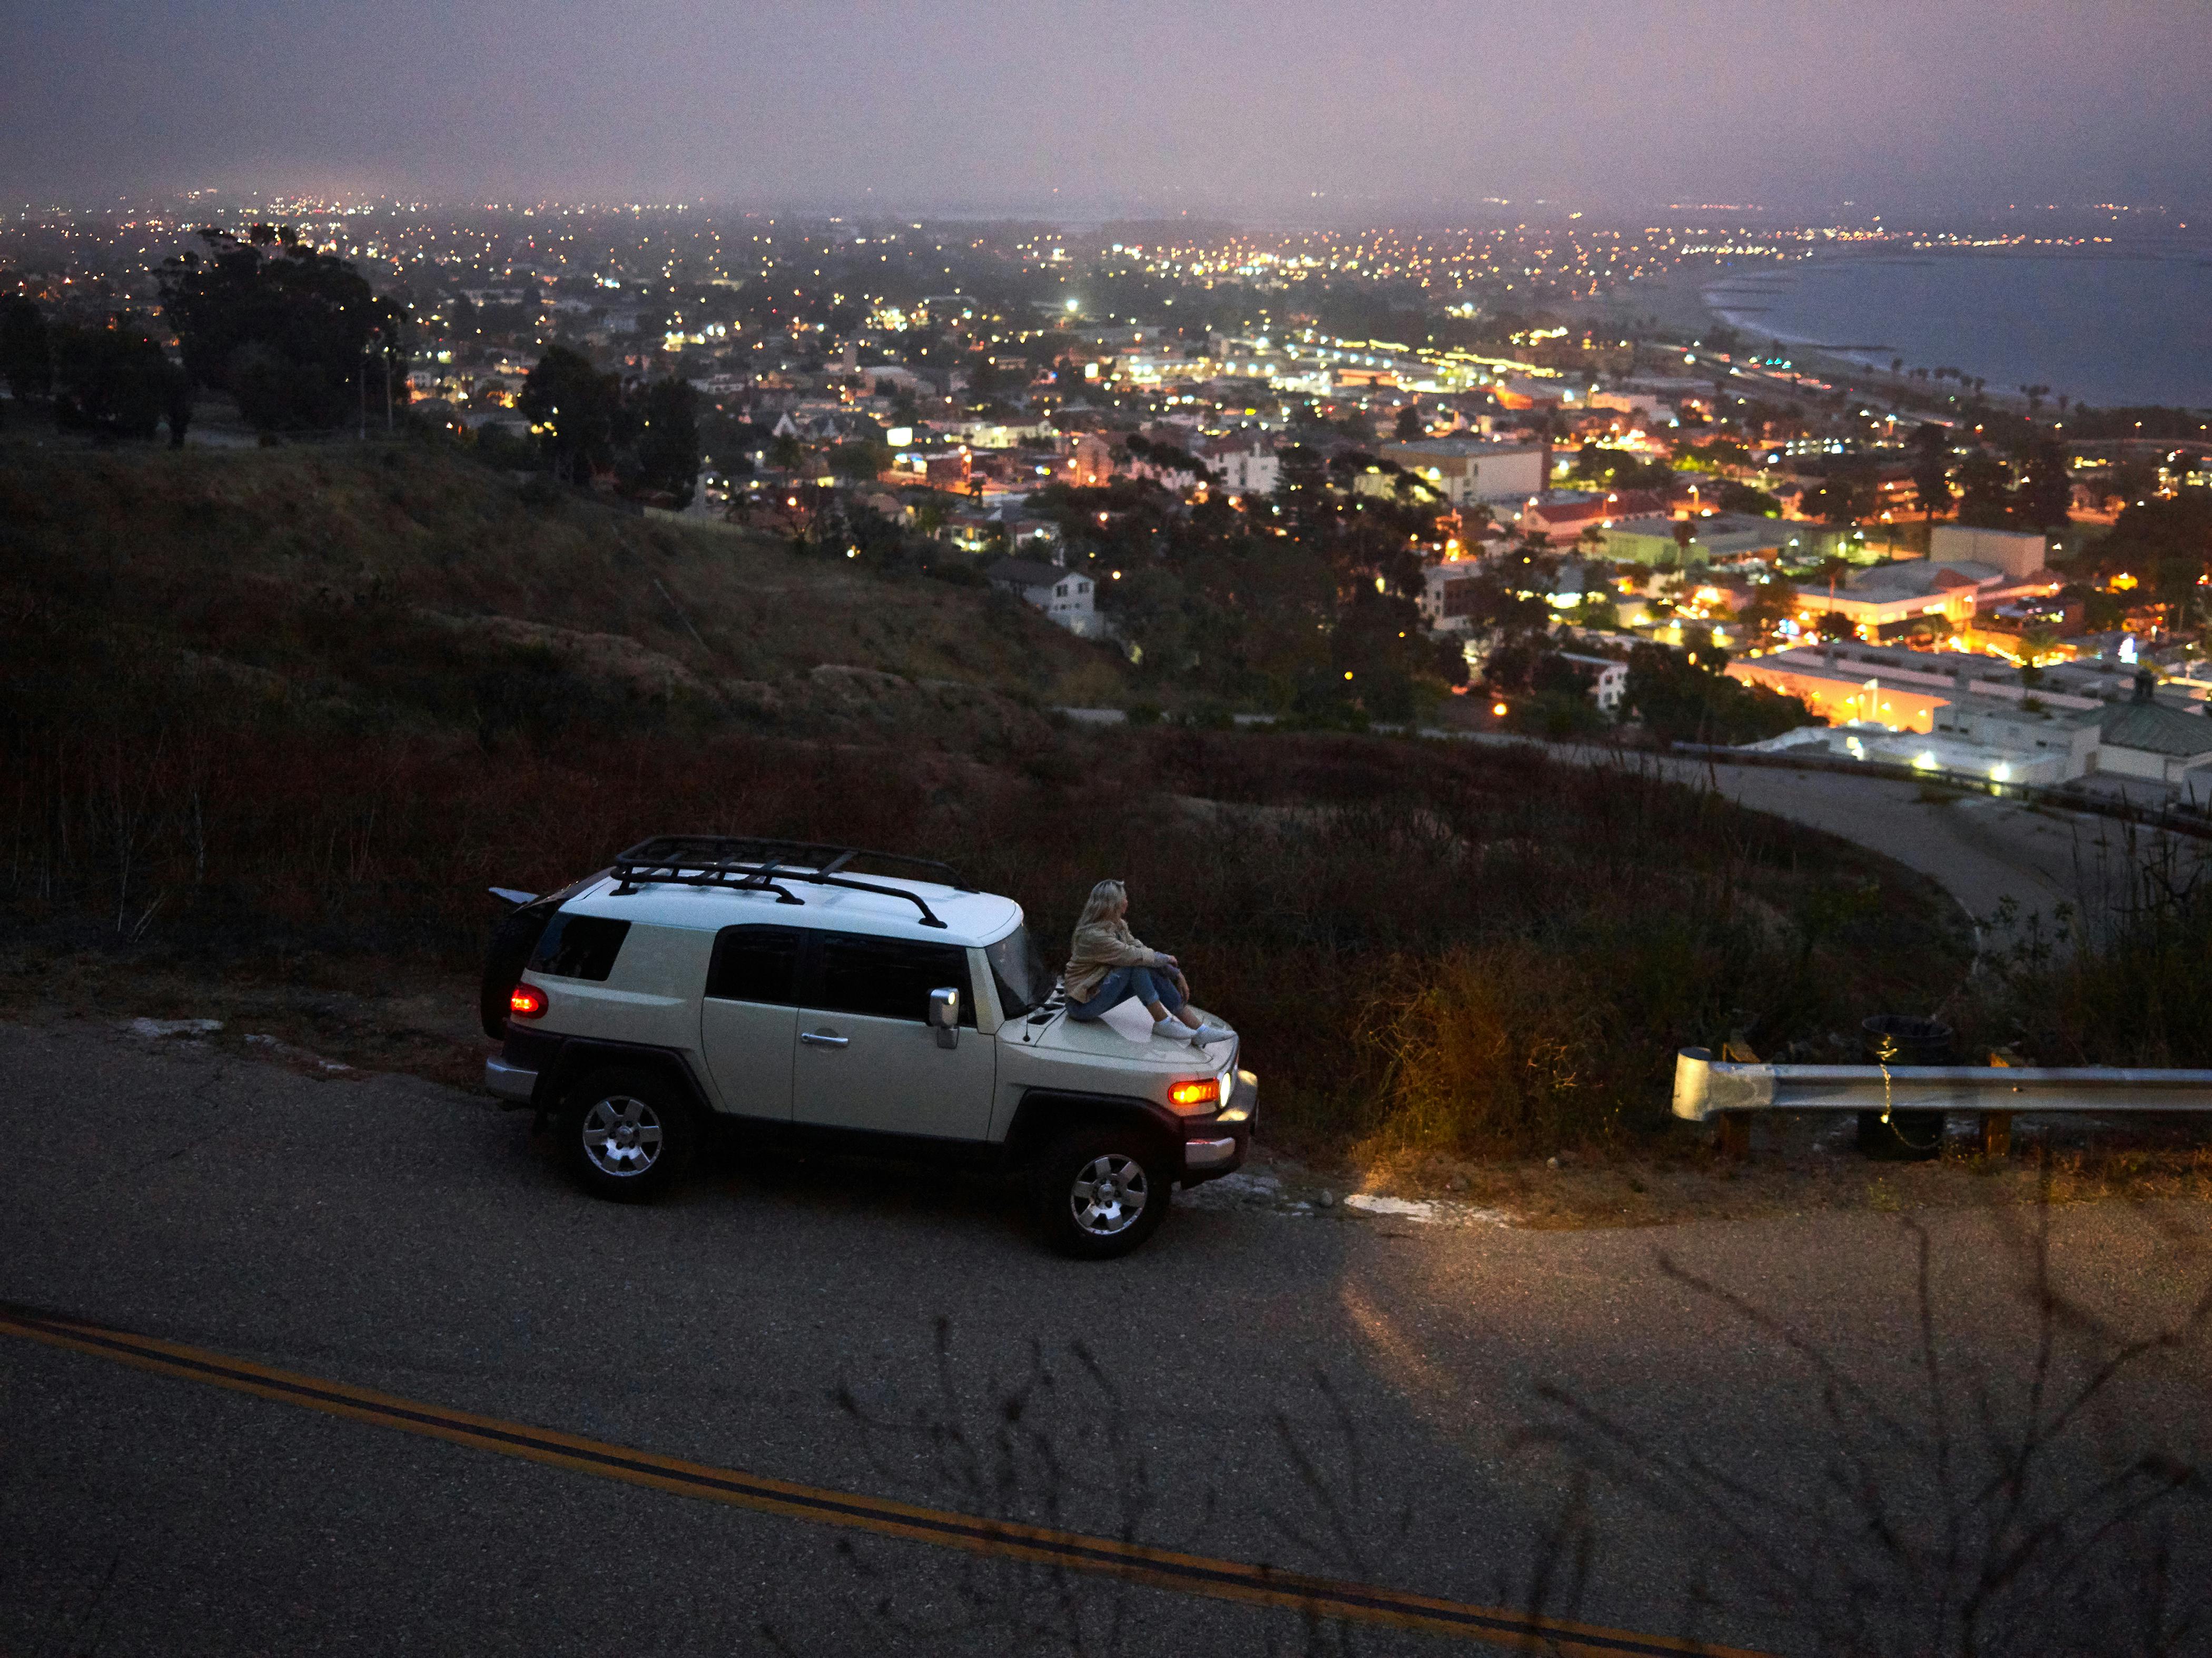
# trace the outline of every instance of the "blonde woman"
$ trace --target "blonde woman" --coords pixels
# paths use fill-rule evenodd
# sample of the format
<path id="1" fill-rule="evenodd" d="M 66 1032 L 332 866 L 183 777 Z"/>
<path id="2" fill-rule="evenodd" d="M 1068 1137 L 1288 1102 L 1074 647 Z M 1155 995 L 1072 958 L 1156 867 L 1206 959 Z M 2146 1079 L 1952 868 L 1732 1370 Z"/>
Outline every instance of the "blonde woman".
<path id="1" fill-rule="evenodd" d="M 1188 1041 L 1198 1048 L 1231 1037 L 1231 1031 L 1202 1017 L 1188 1005 L 1188 986 L 1175 956 L 1152 950 L 1133 938 L 1125 920 L 1128 902 L 1124 884 L 1109 878 L 1095 884 L 1074 931 L 1071 957 L 1062 975 L 1071 1020 L 1091 1023 L 1132 996 L 1139 999 L 1152 1017 L 1154 1039 Z"/>

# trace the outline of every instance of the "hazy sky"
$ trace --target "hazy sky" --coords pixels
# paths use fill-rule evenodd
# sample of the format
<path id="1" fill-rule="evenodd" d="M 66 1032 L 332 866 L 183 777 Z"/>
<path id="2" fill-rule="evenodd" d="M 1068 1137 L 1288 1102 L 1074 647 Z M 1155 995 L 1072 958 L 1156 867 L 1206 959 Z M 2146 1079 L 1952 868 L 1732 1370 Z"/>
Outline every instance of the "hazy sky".
<path id="1" fill-rule="evenodd" d="M 2196 207 L 2212 201 L 2212 9 L 2204 0 L 876 0 L 875 4 L 705 0 L 0 0 L 0 200 L 13 204 L 188 188 L 373 191 L 442 199 L 706 200 L 750 204 L 1092 214 L 1183 209 L 1251 218 L 1449 216 L 1491 197 L 1563 198 L 1598 211 L 1682 201 L 1745 202 L 1818 211 L 1848 198 L 1901 210 L 2116 199 Z"/>

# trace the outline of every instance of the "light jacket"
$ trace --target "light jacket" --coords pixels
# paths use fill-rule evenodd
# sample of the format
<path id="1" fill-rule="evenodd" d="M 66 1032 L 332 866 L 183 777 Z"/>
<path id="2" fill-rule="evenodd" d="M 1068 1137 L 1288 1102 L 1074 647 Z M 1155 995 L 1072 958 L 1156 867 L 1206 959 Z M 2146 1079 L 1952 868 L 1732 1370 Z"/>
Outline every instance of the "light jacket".
<path id="1" fill-rule="evenodd" d="M 1087 1002 L 1096 996 L 1109 973 L 1116 967 L 1158 966 L 1160 955 L 1133 938 L 1125 922 L 1120 920 L 1079 926 L 1074 932 L 1071 957 L 1062 974 L 1067 998 L 1071 1002 Z"/>

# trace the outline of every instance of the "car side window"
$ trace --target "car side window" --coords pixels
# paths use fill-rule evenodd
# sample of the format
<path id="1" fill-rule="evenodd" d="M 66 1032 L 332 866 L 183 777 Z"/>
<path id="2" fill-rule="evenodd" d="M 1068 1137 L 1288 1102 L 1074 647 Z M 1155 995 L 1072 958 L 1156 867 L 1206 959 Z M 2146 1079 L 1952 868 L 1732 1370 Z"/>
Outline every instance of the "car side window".
<path id="1" fill-rule="evenodd" d="M 768 926 L 741 926 L 725 928 L 718 934 L 704 993 L 708 998 L 777 1005 L 796 1005 L 800 936 L 795 928 Z"/>
<path id="2" fill-rule="evenodd" d="M 542 935 L 529 963 L 530 969 L 546 975 L 600 982 L 607 981 L 632 924 L 628 920 L 564 914 L 556 914 Z"/>
<path id="3" fill-rule="evenodd" d="M 975 999 L 966 950 L 957 946 L 855 935 L 819 934 L 818 989 L 810 1005 L 824 1010 L 926 1023 L 929 992 L 939 987 L 957 987 L 961 996 L 960 1023 L 972 1028 L 975 1023 Z"/>

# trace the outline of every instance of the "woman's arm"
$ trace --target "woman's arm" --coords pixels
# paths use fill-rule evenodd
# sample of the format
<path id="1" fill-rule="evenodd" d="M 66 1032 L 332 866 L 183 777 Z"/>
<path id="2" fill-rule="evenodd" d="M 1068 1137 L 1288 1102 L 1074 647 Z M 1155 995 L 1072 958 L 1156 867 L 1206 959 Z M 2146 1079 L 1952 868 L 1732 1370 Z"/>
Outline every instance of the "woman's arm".
<path id="1" fill-rule="evenodd" d="M 1080 963 L 1094 963 L 1109 967 L 1158 966 L 1172 965 L 1172 958 L 1166 957 L 1136 941 L 1125 930 L 1095 925 L 1078 929 L 1073 940 L 1073 961 Z"/>

